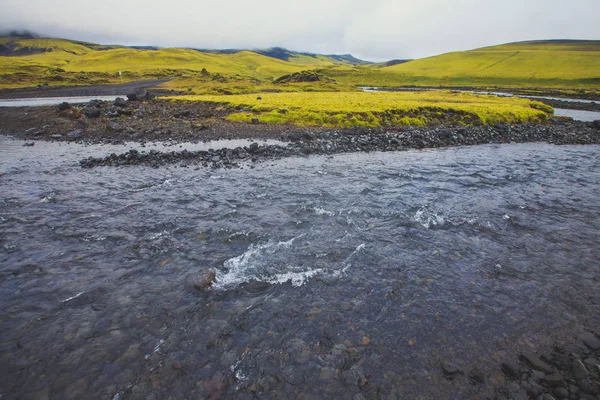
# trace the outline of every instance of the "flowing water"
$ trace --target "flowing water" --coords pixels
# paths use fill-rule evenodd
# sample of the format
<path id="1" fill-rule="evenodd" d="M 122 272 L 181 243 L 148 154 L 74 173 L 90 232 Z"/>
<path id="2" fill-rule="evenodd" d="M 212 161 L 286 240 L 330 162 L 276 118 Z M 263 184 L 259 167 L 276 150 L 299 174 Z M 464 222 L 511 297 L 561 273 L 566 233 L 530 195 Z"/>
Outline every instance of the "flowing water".
<path id="1" fill-rule="evenodd" d="M 351 398 L 360 392 L 366 398 L 470 398 L 491 393 L 503 380 L 499 362 L 516 359 L 518 351 L 544 349 L 556 340 L 573 340 L 581 330 L 600 328 L 600 202 L 600 147 L 533 144 L 475 146 L 432 151 L 415 151 L 292 158 L 258 164 L 253 168 L 226 170 L 137 167 L 81 169 L 76 162 L 83 157 L 113 153 L 115 148 L 37 142 L 34 147 L 22 147 L 22 142 L 0 137 L 0 394 L 3 399 L 18 399 L 317 398 Z M 194 277 L 205 268 L 216 268 L 216 284 L 204 293 L 193 288 Z M 440 368 L 441 360 L 454 362 L 464 373 L 449 381 Z M 467 379 L 473 369 L 485 374 L 485 384 L 471 385 Z"/>
<path id="2" fill-rule="evenodd" d="M 600 120 L 600 112 L 596 111 L 589 111 L 579 110 L 565 109 L 555 108 L 554 111 L 555 116 L 561 116 L 570 117 L 578 121 L 590 122 L 593 121 Z"/>
<path id="3" fill-rule="evenodd" d="M 4 99 L 0 99 L 0 107 L 33 107 L 57 105 L 64 102 L 75 104 L 80 103 L 86 103 L 92 100 L 113 101 L 118 97 L 125 98 L 128 96 L 124 95 L 110 95 L 108 96 L 81 96 L 59 97 L 33 98 Z"/>

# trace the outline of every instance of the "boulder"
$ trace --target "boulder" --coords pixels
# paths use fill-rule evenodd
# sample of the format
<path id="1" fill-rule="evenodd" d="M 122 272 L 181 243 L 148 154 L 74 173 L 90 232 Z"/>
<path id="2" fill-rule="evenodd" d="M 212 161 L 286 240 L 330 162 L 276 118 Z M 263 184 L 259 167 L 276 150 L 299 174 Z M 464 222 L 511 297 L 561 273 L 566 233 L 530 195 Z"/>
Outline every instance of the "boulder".
<path id="1" fill-rule="evenodd" d="M 83 137 L 83 130 L 81 129 L 77 129 L 75 130 L 70 132 L 66 135 L 68 139 L 73 140 L 81 137 L 82 135 Z"/>
<path id="2" fill-rule="evenodd" d="M 66 102 L 62 102 L 57 106 L 59 110 L 59 111 L 63 111 L 67 110 L 71 108 L 71 106 L 70 104 Z"/>
<path id="3" fill-rule="evenodd" d="M 115 99 L 114 104 L 115 106 L 120 107 L 126 107 L 127 105 L 127 104 L 124 98 L 119 97 Z"/>
<path id="4" fill-rule="evenodd" d="M 127 97 L 129 101 L 137 101 L 138 99 L 138 98 L 137 94 L 133 93 L 129 93 L 131 94 L 127 94 Z"/>
<path id="5" fill-rule="evenodd" d="M 83 111 L 83 113 L 86 117 L 91 118 L 96 118 L 100 117 L 101 113 L 100 109 L 98 107 L 92 106 L 87 106 Z"/>
<path id="6" fill-rule="evenodd" d="M 112 132 L 122 132 L 123 130 L 122 126 L 117 122 L 113 121 L 110 121 L 107 125 L 107 129 Z"/>
<path id="7" fill-rule="evenodd" d="M 206 269 L 201 271 L 193 277 L 192 282 L 195 289 L 200 290 L 205 290 L 212 286 L 215 281 L 216 277 L 216 271 L 213 269 Z"/>

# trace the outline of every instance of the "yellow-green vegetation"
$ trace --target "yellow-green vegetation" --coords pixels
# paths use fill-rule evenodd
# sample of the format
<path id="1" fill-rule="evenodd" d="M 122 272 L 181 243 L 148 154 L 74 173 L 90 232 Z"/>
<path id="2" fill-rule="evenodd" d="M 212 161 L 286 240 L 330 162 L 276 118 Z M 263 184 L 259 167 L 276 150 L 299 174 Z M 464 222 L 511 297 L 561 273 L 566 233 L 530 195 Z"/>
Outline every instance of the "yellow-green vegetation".
<path id="1" fill-rule="evenodd" d="M 348 127 L 360 126 L 367 127 L 378 127 L 451 123 L 467 125 L 495 124 L 503 122 L 544 122 L 553 111 L 552 108 L 541 103 L 519 98 L 511 98 L 446 91 L 428 91 L 424 92 L 383 93 L 267 93 L 259 95 L 207 96 L 178 96 L 165 98 L 175 101 L 195 101 L 221 103 L 235 111 L 227 117 L 230 121 L 250 122 L 254 117 L 265 123 L 290 124 L 305 126 Z"/>
<path id="2" fill-rule="evenodd" d="M 548 41 L 516 43 L 440 55 L 390 66 L 386 64 L 354 65 L 351 57 L 315 55 L 290 52 L 284 49 L 273 49 L 265 55 L 250 51 L 242 51 L 232 54 L 199 51 L 185 48 L 139 49 L 120 46 L 108 46 L 58 39 L 33 39 L 0 37 L 0 88 L 46 85 L 79 85 L 117 83 L 143 79 L 170 78 L 163 88 L 180 90 L 193 94 L 240 94 L 264 92 L 286 92 L 357 91 L 356 86 L 380 86 L 384 87 L 407 86 L 500 88 L 536 88 L 558 90 L 575 97 L 589 91 L 600 96 L 600 41 Z M 303 71 L 314 71 L 325 78 L 315 82 L 290 82 L 274 84 L 275 79 Z M 284 59 L 275 58 L 274 54 L 285 55 Z"/>
<path id="3" fill-rule="evenodd" d="M 528 88 L 586 89 L 600 92 L 600 41 L 558 41 L 523 42 L 483 48 L 469 51 L 449 53 L 391 66 L 380 65 L 350 67 L 346 66 L 328 68 L 321 71 L 341 83 L 370 86 L 428 86 Z"/>
<path id="4" fill-rule="evenodd" d="M 71 85 L 97 83 L 116 83 L 121 81 L 119 70 L 123 73 L 123 81 L 129 81 L 148 78 L 169 78 L 174 79 L 164 87 L 198 93 L 246 93 L 264 90 L 291 90 L 292 87 L 275 87 L 271 85 L 272 81 L 280 76 L 317 67 L 340 65 L 341 61 L 321 55 L 311 56 L 298 53 L 286 61 L 247 51 L 241 51 L 234 54 L 213 53 L 181 48 L 168 48 L 155 50 L 137 49 L 119 46 L 104 46 L 58 39 L 0 38 L 0 54 L 7 54 L 0 57 L 0 88 L 30 86 L 38 84 L 61 85 Z M 300 90 L 339 90 L 330 82 L 316 82 L 311 85 L 298 85 Z"/>

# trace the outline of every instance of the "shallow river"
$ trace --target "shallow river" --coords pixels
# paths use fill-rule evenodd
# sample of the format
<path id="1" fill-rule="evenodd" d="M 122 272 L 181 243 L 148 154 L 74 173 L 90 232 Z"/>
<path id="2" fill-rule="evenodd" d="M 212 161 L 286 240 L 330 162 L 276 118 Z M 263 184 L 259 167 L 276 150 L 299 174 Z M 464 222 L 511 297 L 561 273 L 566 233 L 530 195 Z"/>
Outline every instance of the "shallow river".
<path id="1" fill-rule="evenodd" d="M 573 340 L 582 330 L 600 328 L 600 202 L 600 146 L 494 145 L 435 150 L 291 158 L 233 170 L 141 167 L 81 169 L 76 161 L 89 155 L 106 155 L 116 150 L 111 147 L 36 142 L 35 147 L 21 147 L 23 142 L 0 138 L 0 394 L 3 399 L 51 399 L 284 398 L 380 398 L 467 399 L 488 394 L 504 381 L 499 362 L 517 359 L 518 351 L 545 349 L 557 340 Z M 195 290 L 190 281 L 204 268 L 217 269 L 217 283 L 207 293 Z M 453 362 L 465 373 L 447 381 L 439 365 L 442 360 Z M 485 383 L 471 386 L 467 376 L 475 369 L 486 375 Z"/>

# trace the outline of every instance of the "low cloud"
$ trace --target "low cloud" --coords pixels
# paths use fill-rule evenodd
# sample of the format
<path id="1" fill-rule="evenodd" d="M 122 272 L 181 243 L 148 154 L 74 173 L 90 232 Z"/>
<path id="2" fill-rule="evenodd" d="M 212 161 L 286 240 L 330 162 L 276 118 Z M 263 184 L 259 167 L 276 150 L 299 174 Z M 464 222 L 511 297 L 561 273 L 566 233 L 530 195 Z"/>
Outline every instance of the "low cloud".
<path id="1" fill-rule="evenodd" d="M 90 41 L 106 44 L 151 45 L 174 47 L 220 48 L 262 48 L 280 46 L 302 51 L 326 53 L 351 53 L 359 57 L 376 61 L 398 58 L 415 58 L 513 41 L 557 38 L 600 39 L 600 26 L 595 19 L 600 13 L 600 3 L 596 0 L 573 0 L 568 3 L 556 0 L 507 0 L 503 1 L 459 0 L 449 1 L 423 0 L 419 2 L 400 0 L 327 0 L 282 1 L 278 0 L 235 0 L 213 1 L 172 0 L 168 2 L 147 0 L 87 2 L 80 0 L 4 0 L 0 17 L 0 26 L 8 30 L 19 29 L 51 36 Z"/>

